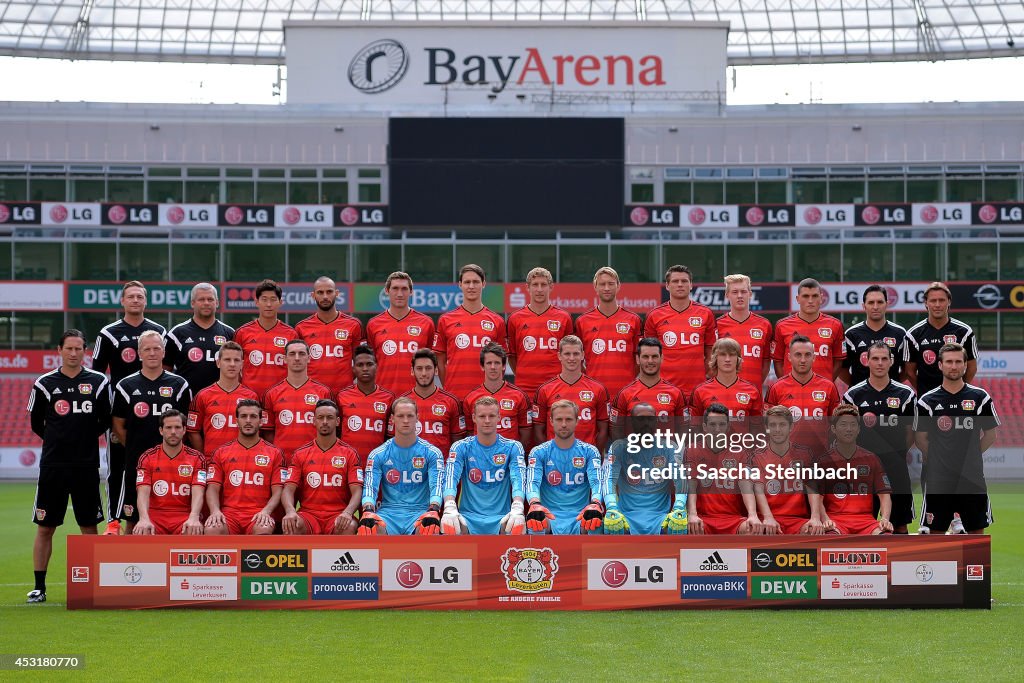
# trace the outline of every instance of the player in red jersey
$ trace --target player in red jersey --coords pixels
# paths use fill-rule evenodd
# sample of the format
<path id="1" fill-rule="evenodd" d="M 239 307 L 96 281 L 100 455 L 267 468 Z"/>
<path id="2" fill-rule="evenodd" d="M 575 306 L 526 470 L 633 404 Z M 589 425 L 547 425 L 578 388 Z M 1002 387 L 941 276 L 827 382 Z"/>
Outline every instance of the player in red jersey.
<path id="1" fill-rule="evenodd" d="M 558 342 L 573 331 L 573 320 L 567 311 L 549 303 L 553 280 L 551 273 L 546 268 L 536 267 L 528 273 L 526 280 L 530 298 L 529 304 L 508 316 L 507 332 L 508 363 L 515 373 L 515 384 L 530 396 L 535 395 L 537 388 L 558 373 L 561 367 L 558 358 Z"/>
<path id="2" fill-rule="evenodd" d="M 369 345 L 374 351 L 378 363 L 376 381 L 381 387 L 397 395 L 410 389 L 416 384 L 410 372 L 413 355 L 418 349 L 429 348 L 435 334 L 435 325 L 430 317 L 410 308 L 409 300 L 413 292 L 413 281 L 407 273 L 397 271 L 390 274 L 385 283 L 384 290 L 389 300 L 389 306 L 387 310 L 371 319 L 366 326 L 366 338 Z"/>
<path id="3" fill-rule="evenodd" d="M 139 459 L 136 484 L 139 521 L 132 532 L 137 535 L 169 534 L 202 535 L 204 528 L 200 518 L 203 506 L 207 474 L 205 460 L 200 452 L 184 445 L 185 428 L 183 414 L 176 409 L 167 409 L 159 417 L 159 427 L 162 443 L 145 452 Z"/>
<path id="4" fill-rule="evenodd" d="M 329 387 L 333 393 L 349 386 L 353 382 L 352 351 L 363 339 L 363 329 L 359 320 L 336 309 L 338 291 L 334 281 L 326 276 L 321 276 L 314 282 L 312 296 L 317 306 L 317 312 L 295 325 L 296 335 L 308 344 L 310 359 L 308 372 L 312 378 Z"/>
<path id="5" fill-rule="evenodd" d="M 443 454 L 448 454 L 451 444 L 465 436 L 466 426 L 460 402 L 455 396 L 437 387 L 435 382 L 438 364 L 436 355 L 429 349 L 419 349 L 414 356 L 412 364 L 416 387 L 401 396 L 414 400 L 417 407 L 417 436 L 436 447 Z M 390 431 L 394 433 L 393 424 Z"/>
<path id="6" fill-rule="evenodd" d="M 285 349 L 288 370 L 287 377 L 267 390 L 263 403 L 266 410 L 267 420 L 263 432 L 264 439 L 274 444 L 283 451 L 286 464 L 290 464 L 291 456 L 297 448 L 309 442 L 316 435 L 313 420 L 314 407 L 319 400 L 332 398 L 330 388 L 310 378 L 307 371 L 309 363 L 308 347 L 302 339 L 296 339 L 289 342 Z"/>
<path id="7" fill-rule="evenodd" d="M 695 387 L 706 379 L 710 349 L 715 340 L 715 318 L 709 309 L 692 301 L 690 297 L 693 282 L 691 270 L 687 266 L 673 265 L 665 273 L 665 287 L 669 294 L 669 301 L 649 313 L 644 324 L 644 336 L 655 336 L 663 343 L 664 351 L 665 379 L 681 389 L 688 395 L 692 393 Z"/>
<path id="8" fill-rule="evenodd" d="M 767 406 L 783 406 L 791 411 L 795 424 L 792 430 L 792 440 L 810 449 L 816 457 L 825 451 L 829 439 L 828 420 L 840 403 L 841 399 L 834 383 L 812 371 L 815 358 L 812 341 L 801 335 L 790 338 L 788 363 L 792 369 L 790 374 L 783 377 L 772 385 L 765 400 Z"/>
<path id="9" fill-rule="evenodd" d="M 314 411 L 316 439 L 296 450 L 284 482 L 282 502 L 285 513 L 281 525 L 283 534 L 355 535 L 357 528 L 354 513 L 361 501 L 363 475 L 359 456 L 354 449 L 336 437 L 339 420 L 338 406 L 328 398 L 317 402 Z"/>
<path id="10" fill-rule="evenodd" d="M 799 283 L 796 300 L 799 305 L 799 311 L 778 321 L 775 328 L 772 343 L 772 358 L 776 376 L 781 377 L 790 371 L 791 367 L 787 353 L 792 338 L 797 335 L 805 336 L 812 342 L 815 354 L 813 372 L 833 382 L 838 375 L 846 354 L 844 328 L 839 320 L 820 311 L 822 304 L 821 286 L 816 279 L 806 278 Z"/>
<path id="11" fill-rule="evenodd" d="M 209 463 L 206 479 L 206 504 L 211 514 L 206 519 L 206 534 L 213 536 L 252 534 L 262 536 L 274 533 L 275 524 L 273 515 L 281 502 L 281 488 L 286 470 L 283 453 L 277 446 L 260 438 L 261 409 L 259 402 L 246 398 L 235 407 L 235 418 L 238 422 L 238 439 L 217 449 Z"/>
<path id="12" fill-rule="evenodd" d="M 808 481 L 808 496 L 812 514 L 816 515 L 827 531 L 841 534 L 870 535 L 893 532 L 893 526 L 889 520 L 891 511 L 891 487 L 883 466 L 877 456 L 856 444 L 860 429 L 859 410 L 852 405 L 843 405 L 836 409 L 831 421 L 835 445 L 816 461 L 825 474 L 816 481 Z M 874 495 L 879 499 L 879 519 L 874 514 Z"/>
<path id="13" fill-rule="evenodd" d="M 229 341 L 221 346 L 216 355 L 216 365 L 219 371 L 219 379 L 213 384 L 201 390 L 193 400 L 188 413 L 187 426 L 188 438 L 193 448 L 203 453 L 212 455 L 219 447 L 237 438 L 238 431 L 234 413 L 237 402 L 243 399 L 259 400 L 256 393 L 240 382 L 243 360 L 243 349 L 237 342 Z"/>
<path id="14" fill-rule="evenodd" d="M 609 407 L 609 416 L 612 441 L 625 438 L 625 422 L 635 406 L 642 403 L 648 404 L 654 408 L 659 422 L 658 429 L 672 429 L 677 432 L 683 431 L 687 402 L 687 398 L 681 389 L 663 380 L 661 375 L 662 361 L 662 343 L 655 337 L 645 337 L 639 341 L 637 348 L 637 362 L 639 373 L 635 380 L 626 386 L 614 396 Z"/>
<path id="15" fill-rule="evenodd" d="M 730 305 L 730 311 L 716 320 L 717 339 L 728 338 L 734 339 L 740 344 L 743 360 L 740 377 L 754 384 L 760 393 L 770 367 L 772 325 L 767 319 L 750 311 L 750 301 L 752 297 L 752 290 L 750 278 L 740 273 L 724 277 L 727 299 Z"/>
<path id="16" fill-rule="evenodd" d="M 463 402 L 463 413 L 466 417 L 467 434 L 472 436 L 476 432 L 472 418 L 477 399 L 486 396 L 494 397 L 498 401 L 499 413 L 497 433 L 509 439 L 519 441 L 525 449 L 529 446 L 533 430 L 532 399 L 518 387 L 503 380 L 507 353 L 500 345 L 491 342 L 480 351 L 480 360 L 484 375 L 484 382 L 469 392 Z"/>
<path id="17" fill-rule="evenodd" d="M 824 533 L 824 527 L 815 520 L 811 520 L 810 510 L 805 493 L 803 479 L 796 470 L 812 466 L 813 456 L 805 446 L 789 441 L 793 419 L 792 414 L 784 406 L 772 406 L 766 410 L 765 418 L 769 443 L 763 448 L 757 448 L 750 460 L 750 468 L 760 474 L 754 481 L 754 490 L 758 509 L 762 522 L 762 532 L 767 535 L 810 533 Z"/>
<path id="18" fill-rule="evenodd" d="M 255 289 L 254 295 L 258 312 L 258 317 L 238 329 L 234 338 L 243 348 L 244 359 L 243 374 L 243 382 L 262 399 L 263 393 L 273 385 L 284 378 L 287 373 L 284 350 L 286 344 L 296 337 L 295 330 L 278 319 L 278 312 L 281 306 L 282 289 L 274 280 L 263 280 Z"/>
<path id="19" fill-rule="evenodd" d="M 690 474 L 690 488 L 688 500 L 688 534 L 761 534 L 762 526 L 756 512 L 756 500 L 751 479 L 739 471 L 740 465 L 748 465 L 749 453 L 742 450 L 734 451 L 727 445 L 730 426 L 728 409 L 720 403 L 711 403 L 707 407 L 702 420 L 704 434 L 710 437 L 703 446 L 690 447 L 684 455 Z"/>
<path id="20" fill-rule="evenodd" d="M 740 377 L 744 362 L 739 342 L 730 338 L 721 338 L 713 345 L 709 367 L 711 377 L 695 389 L 690 399 L 690 412 L 695 422 L 697 417 L 704 415 L 707 407 L 713 403 L 719 403 L 725 406 L 732 420 L 738 423 L 739 431 L 747 431 L 753 422 L 755 428 L 759 426 L 764 407 L 760 388 Z"/>
<path id="21" fill-rule="evenodd" d="M 597 270 L 593 282 L 598 302 L 597 307 L 578 317 L 575 323 L 575 333 L 584 342 L 585 370 L 588 375 L 605 386 L 610 396 L 614 396 L 635 379 L 638 370 L 636 360 L 637 345 L 643 333 L 643 326 L 640 316 L 618 305 L 617 296 L 621 286 L 619 276 L 613 268 L 606 266 Z"/>
<path id="22" fill-rule="evenodd" d="M 340 413 L 339 417 L 342 440 L 354 449 L 364 463 L 371 451 L 381 445 L 386 439 L 392 404 L 396 397 L 393 393 L 376 384 L 377 363 L 373 350 L 364 344 L 360 344 L 352 354 L 355 383 L 337 393 L 335 397 Z"/>
<path id="23" fill-rule="evenodd" d="M 482 296 L 486 281 L 483 269 L 475 264 L 469 264 L 461 267 L 458 283 L 463 295 L 463 302 L 461 306 L 442 315 L 438 321 L 432 347 L 438 358 L 438 374 L 445 390 L 461 401 L 471 389 L 475 388 L 480 382 L 479 355 L 480 349 L 491 341 L 504 345 L 506 338 L 506 329 L 504 319 L 483 305 Z"/>
<path id="24" fill-rule="evenodd" d="M 554 438 L 554 429 L 550 419 L 550 409 L 558 400 L 569 400 L 578 407 L 579 412 L 575 435 L 579 440 L 591 444 L 604 454 L 608 439 L 608 396 L 605 387 L 582 372 L 583 344 L 579 337 L 570 335 L 561 339 L 559 353 L 561 373 L 538 389 L 536 401 L 537 409 L 534 426 L 534 443 L 541 444 Z"/>

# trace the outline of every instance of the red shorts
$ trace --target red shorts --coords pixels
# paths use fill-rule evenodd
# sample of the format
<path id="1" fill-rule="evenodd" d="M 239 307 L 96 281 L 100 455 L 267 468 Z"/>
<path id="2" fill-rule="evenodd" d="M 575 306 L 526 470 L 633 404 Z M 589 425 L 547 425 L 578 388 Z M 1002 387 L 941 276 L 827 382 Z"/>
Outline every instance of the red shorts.
<path id="1" fill-rule="evenodd" d="M 188 520 L 189 514 L 187 513 L 183 514 L 179 512 L 160 512 L 151 510 L 149 516 L 150 520 L 155 527 L 154 534 L 163 535 L 181 535 L 184 523 Z"/>
<path id="2" fill-rule="evenodd" d="M 841 534 L 858 535 L 871 535 L 878 527 L 878 520 L 867 514 L 847 514 L 845 515 L 830 515 L 830 519 L 834 522 L 837 532 Z"/>
<path id="3" fill-rule="evenodd" d="M 804 518 L 791 516 L 776 516 L 775 519 L 781 527 L 782 534 L 787 535 L 795 535 L 800 534 L 803 527 L 809 520 Z"/>
<path id="4" fill-rule="evenodd" d="M 311 535 L 330 535 L 334 533 L 334 529 L 335 521 L 340 513 L 321 513 L 314 511 L 300 509 L 296 512 L 305 522 Z"/>
<path id="5" fill-rule="evenodd" d="M 707 515 L 700 517 L 703 521 L 706 534 L 717 535 L 733 535 L 737 533 L 738 528 L 742 525 L 746 518 L 738 515 Z"/>
<path id="6" fill-rule="evenodd" d="M 259 510 L 248 511 L 244 510 L 231 510 L 223 508 L 221 511 L 226 521 L 229 535 L 253 535 L 255 529 L 256 523 L 253 518 Z"/>

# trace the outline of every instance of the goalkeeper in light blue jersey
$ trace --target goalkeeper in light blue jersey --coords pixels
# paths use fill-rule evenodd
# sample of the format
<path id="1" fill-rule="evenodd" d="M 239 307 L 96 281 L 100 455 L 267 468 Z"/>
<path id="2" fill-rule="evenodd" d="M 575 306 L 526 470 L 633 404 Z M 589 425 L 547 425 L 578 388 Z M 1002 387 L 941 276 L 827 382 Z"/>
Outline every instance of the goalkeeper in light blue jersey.
<path id="1" fill-rule="evenodd" d="M 655 408 L 647 403 L 638 403 L 628 417 L 627 438 L 615 441 L 610 449 L 603 468 L 604 480 L 603 490 L 606 509 L 603 526 L 605 534 L 684 534 L 687 528 L 687 483 L 683 478 L 683 457 L 669 447 L 641 448 L 639 440 L 644 434 L 653 434 L 658 426 Z M 671 475 L 667 478 L 653 476 L 654 471 Z"/>
<path id="2" fill-rule="evenodd" d="M 449 535 L 463 534 L 525 534 L 524 498 L 525 458 L 522 443 L 498 435 L 497 430 L 500 419 L 500 406 L 493 396 L 483 396 L 476 401 L 473 408 L 473 420 L 477 435 L 457 441 L 452 445 L 445 464 L 444 481 L 444 508 L 442 518 L 442 533 Z M 456 503 L 456 496 L 461 482 L 461 493 Z"/>
<path id="3" fill-rule="evenodd" d="M 570 400 L 558 400 L 549 407 L 549 415 L 555 438 L 536 447 L 530 453 L 527 470 L 527 493 L 530 505 L 527 521 L 529 533 L 578 534 L 601 533 L 601 522 L 604 512 L 602 501 L 601 458 L 599 451 L 591 444 L 576 439 L 575 432 L 580 409 Z"/>

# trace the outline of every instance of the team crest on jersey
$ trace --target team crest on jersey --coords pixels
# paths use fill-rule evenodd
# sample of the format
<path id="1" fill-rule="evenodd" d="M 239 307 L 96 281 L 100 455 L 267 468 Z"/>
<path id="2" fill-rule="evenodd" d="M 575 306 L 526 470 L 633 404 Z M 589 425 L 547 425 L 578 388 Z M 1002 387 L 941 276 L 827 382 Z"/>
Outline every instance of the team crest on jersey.
<path id="1" fill-rule="evenodd" d="M 581 469 L 585 467 L 586 462 L 586 458 L 582 457 L 573 457 L 572 463 L 575 468 Z"/>
<path id="2" fill-rule="evenodd" d="M 412 457 L 412 466 L 417 469 L 423 469 L 425 465 L 425 457 Z"/>
<path id="3" fill-rule="evenodd" d="M 334 331 L 334 335 L 337 340 L 344 341 L 348 339 L 349 335 L 348 330 L 342 329 L 337 329 Z"/>
<path id="4" fill-rule="evenodd" d="M 826 399 L 826 392 L 822 391 L 812 391 L 812 399 L 817 402 L 824 402 Z"/>
<path id="5" fill-rule="evenodd" d="M 579 397 L 581 401 L 590 403 L 589 402 L 593 401 L 594 396 L 593 392 L 588 390 L 584 390 L 579 392 Z"/>
<path id="6" fill-rule="evenodd" d="M 287 344 L 287 339 L 284 337 L 275 337 L 273 341 L 274 346 L 284 348 Z"/>
<path id="7" fill-rule="evenodd" d="M 266 466 L 270 464 L 270 456 L 259 454 L 254 457 L 255 464 L 259 466 Z"/>
<path id="8" fill-rule="evenodd" d="M 493 455 L 492 460 L 495 466 L 501 466 L 505 464 L 507 457 L 507 455 L 503 453 L 498 453 Z"/>
<path id="9" fill-rule="evenodd" d="M 445 415 L 446 411 L 446 407 L 442 404 L 432 404 L 432 413 L 436 416 L 441 416 Z"/>
<path id="10" fill-rule="evenodd" d="M 752 339 L 763 339 L 763 330 L 759 329 L 753 329 L 748 333 Z"/>
<path id="11" fill-rule="evenodd" d="M 667 393 L 658 393 L 657 396 L 657 401 L 663 405 L 667 405 L 671 403 L 671 395 Z"/>
<path id="12" fill-rule="evenodd" d="M 159 388 L 159 396 L 166 398 L 171 397 L 173 392 L 173 387 L 163 387 L 163 386 Z"/>
<path id="13" fill-rule="evenodd" d="M 945 344 L 949 344 L 956 343 L 957 339 L 955 335 L 944 335 L 943 337 L 943 341 Z"/>
<path id="14" fill-rule="evenodd" d="M 656 468 L 661 468 L 665 467 L 667 463 L 667 458 L 663 455 L 657 455 L 652 458 L 652 466 Z"/>
<path id="15" fill-rule="evenodd" d="M 973 411 L 975 407 L 975 401 L 967 399 L 962 401 L 961 405 L 963 409 L 969 411 Z"/>
<path id="16" fill-rule="evenodd" d="M 515 407 L 514 401 L 511 399 L 500 399 L 500 405 L 501 409 L 506 410 L 513 410 Z"/>
<path id="17" fill-rule="evenodd" d="M 418 326 L 412 325 L 407 327 L 407 333 L 411 336 L 419 336 L 421 333 L 421 328 Z"/>
<path id="18" fill-rule="evenodd" d="M 193 471 L 193 466 L 191 465 L 184 464 L 178 466 L 178 472 L 179 476 L 184 477 L 188 477 L 192 475 Z"/>
<path id="19" fill-rule="evenodd" d="M 894 337 L 885 337 L 884 336 L 883 341 L 887 346 L 891 347 L 895 347 L 896 345 L 896 341 Z"/>
<path id="20" fill-rule="evenodd" d="M 39 509 L 37 508 L 35 512 L 36 512 L 36 519 L 40 521 L 42 521 L 45 519 L 46 511 L 45 509 Z"/>
<path id="21" fill-rule="evenodd" d="M 87 383 L 83 383 L 78 385 L 78 390 L 80 394 L 84 395 L 88 395 L 92 393 L 92 385 Z"/>
<path id="22" fill-rule="evenodd" d="M 320 398 L 315 394 L 307 394 L 304 396 L 304 400 L 307 405 L 315 405 Z"/>
<path id="23" fill-rule="evenodd" d="M 691 327 L 700 327 L 702 322 L 701 317 L 697 316 L 691 316 L 688 321 Z"/>
<path id="24" fill-rule="evenodd" d="M 890 408 L 899 408 L 900 404 L 899 398 L 895 397 L 888 397 L 887 400 L 887 406 Z"/>
<path id="25" fill-rule="evenodd" d="M 745 405 L 749 404 L 750 400 L 750 395 L 746 393 L 736 393 L 736 399 L 740 404 Z"/>
<path id="26" fill-rule="evenodd" d="M 214 335 L 214 341 L 215 345 L 221 346 L 221 345 L 225 344 L 227 340 L 225 336 L 220 335 L 216 335 L 215 337 Z"/>
<path id="27" fill-rule="evenodd" d="M 556 332 L 560 330 L 561 326 L 560 321 L 556 320 L 547 320 L 547 329 L 552 332 Z"/>
<path id="28" fill-rule="evenodd" d="M 728 468 L 736 468 L 738 465 L 737 459 L 727 458 L 722 461 L 723 467 Z"/>
<path id="29" fill-rule="evenodd" d="M 822 327 L 817 330 L 818 334 L 821 338 L 826 339 L 831 338 L 832 334 L 832 330 L 827 327 Z"/>
<path id="30" fill-rule="evenodd" d="M 617 333 L 622 334 L 628 334 L 631 327 L 629 323 L 621 322 L 617 323 L 615 328 Z"/>
<path id="31" fill-rule="evenodd" d="M 869 475 L 870 469 L 868 466 L 862 465 L 857 467 L 858 473 L 858 477 L 861 478 L 867 477 Z"/>
<path id="32" fill-rule="evenodd" d="M 386 413 L 387 409 L 387 404 L 384 402 L 377 401 L 379 402 L 374 402 L 374 411 L 381 414 Z"/>
<path id="33" fill-rule="evenodd" d="M 344 468 L 346 464 L 346 458 L 343 456 L 333 456 L 331 462 L 332 466 L 336 468 Z"/>
<path id="34" fill-rule="evenodd" d="M 494 331 L 495 327 L 493 321 L 489 320 L 481 320 L 480 323 L 481 328 L 485 331 L 490 332 Z"/>

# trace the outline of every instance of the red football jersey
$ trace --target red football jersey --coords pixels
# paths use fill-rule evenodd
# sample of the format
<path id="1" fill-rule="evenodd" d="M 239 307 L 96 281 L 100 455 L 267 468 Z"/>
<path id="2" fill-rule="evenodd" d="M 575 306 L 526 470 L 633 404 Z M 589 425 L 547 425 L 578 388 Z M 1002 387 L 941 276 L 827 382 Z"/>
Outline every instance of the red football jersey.
<path id="1" fill-rule="evenodd" d="M 830 437 L 829 430 L 829 419 L 841 400 L 834 383 L 813 373 L 811 379 L 803 385 L 788 374 L 773 384 L 765 400 L 765 408 L 781 404 L 789 408 L 794 420 L 790 438 L 793 442 L 807 446 L 815 455 L 825 452 Z"/>
<path id="2" fill-rule="evenodd" d="M 286 380 L 277 383 L 266 392 L 263 404 L 267 413 L 266 429 L 274 432 L 274 444 L 283 451 L 286 464 L 290 462 L 291 456 L 297 448 L 307 443 L 316 436 L 316 429 L 313 423 L 316 402 L 322 399 L 332 399 L 331 391 L 327 386 L 308 378 L 305 383 L 298 387 L 294 387 Z"/>
<path id="3" fill-rule="evenodd" d="M 296 338 L 295 329 L 280 321 L 269 330 L 264 329 L 257 319 L 243 325 L 237 330 L 234 340 L 243 347 L 243 383 L 262 397 L 269 388 L 287 375 L 287 369 L 285 359 L 285 347 L 288 341 Z"/>
<path id="4" fill-rule="evenodd" d="M 760 391 L 757 386 L 743 379 L 739 378 L 729 386 L 723 385 L 717 377 L 705 381 L 696 387 L 690 399 L 690 411 L 692 416 L 697 417 L 703 416 L 705 411 L 709 405 L 716 402 L 724 405 L 729 411 L 729 416 L 740 418 L 763 415 L 764 405 Z"/>
<path id="5" fill-rule="evenodd" d="M 610 396 L 614 396 L 635 379 L 637 372 L 635 356 L 638 344 L 643 332 L 643 325 L 640 316 L 619 306 L 612 316 L 605 316 L 599 309 L 595 308 L 576 319 L 575 326 L 576 335 L 584 342 L 584 350 L 586 374 L 605 386 Z"/>
<path id="6" fill-rule="evenodd" d="M 604 386 L 592 378 L 584 375 L 572 384 L 568 384 L 559 376 L 542 385 L 537 391 L 537 421 L 546 426 L 546 439 L 552 439 L 554 435 L 549 418 L 550 406 L 558 400 L 568 399 L 579 407 L 579 417 L 575 435 L 580 440 L 595 446 L 597 430 L 597 422 L 609 420 L 607 391 Z"/>
<path id="7" fill-rule="evenodd" d="M 669 302 L 657 307 L 647 316 L 644 327 L 644 336 L 652 336 L 660 339 L 663 345 L 663 357 L 662 374 L 665 379 L 690 395 L 695 387 L 706 379 L 705 349 L 711 347 L 716 339 L 714 316 L 708 308 L 691 302 L 685 310 L 677 311 Z"/>
<path id="8" fill-rule="evenodd" d="M 524 307 L 510 315 L 507 325 L 507 346 L 510 364 L 514 361 L 516 385 L 530 396 L 534 395 L 539 386 L 561 372 L 561 364 L 558 358 L 558 344 L 562 338 L 572 333 L 573 327 L 572 319 L 568 312 L 556 306 L 549 306 L 545 312 L 540 314 L 535 313 L 528 307 Z"/>
<path id="9" fill-rule="evenodd" d="M 221 508 L 243 515 L 253 515 L 263 509 L 271 498 L 273 486 L 281 486 L 286 470 L 283 452 L 277 446 L 261 439 L 253 446 L 247 449 L 237 441 L 232 441 L 216 451 L 210 464 L 207 484 L 221 484 Z"/>
<path id="10" fill-rule="evenodd" d="M 451 444 L 465 436 L 466 425 L 459 400 L 447 391 L 437 388 L 426 398 L 422 398 L 414 391 L 405 392 L 402 396 L 411 398 L 417 402 L 417 435 L 440 450 L 443 456 L 447 457 Z M 393 434 L 393 425 L 389 431 Z"/>
<path id="11" fill-rule="evenodd" d="M 771 360 L 772 325 L 767 319 L 755 314 L 750 314 L 745 321 L 739 322 L 727 313 L 716 320 L 716 338 L 731 338 L 739 343 L 743 361 L 739 376 L 758 387 L 758 394 L 763 383 L 763 369 Z"/>
<path id="12" fill-rule="evenodd" d="M 358 319 L 340 312 L 338 317 L 330 323 L 324 323 L 314 314 L 299 322 L 295 327 L 296 334 L 309 345 L 309 361 L 308 372 L 309 376 L 327 386 L 335 393 L 353 383 L 352 351 L 363 340 L 363 329 Z"/>
<path id="13" fill-rule="evenodd" d="M 489 392 L 482 384 L 469 392 L 463 402 L 464 412 L 466 420 L 467 435 L 475 434 L 475 426 L 473 422 L 473 412 L 475 401 L 484 396 L 492 396 L 499 401 L 499 417 L 498 434 L 512 440 L 520 441 L 519 428 L 532 426 L 533 422 L 532 409 L 532 401 L 527 394 L 514 384 L 504 382 L 501 387 L 494 393 Z"/>
<path id="14" fill-rule="evenodd" d="M 421 348 L 429 348 L 435 333 L 434 321 L 427 316 L 411 309 L 402 319 L 395 319 L 388 310 L 370 319 L 366 327 L 366 338 L 369 346 L 374 349 L 377 363 L 376 383 L 383 388 L 396 394 L 404 392 L 416 386 L 412 371 L 412 359 L 416 351 Z"/>
<path id="15" fill-rule="evenodd" d="M 698 516 L 711 515 L 737 515 L 745 518 L 747 514 L 738 485 L 738 479 L 702 476 L 699 466 L 704 466 L 705 470 L 727 468 L 738 468 L 740 464 L 747 465 L 750 456 L 748 452 L 734 453 L 727 448 L 717 452 L 705 447 L 694 447 L 686 450 L 685 461 L 690 468 L 690 475 L 696 487 L 696 503 Z"/>
<path id="16" fill-rule="evenodd" d="M 506 327 L 502 316 L 485 307 L 473 314 L 461 306 L 444 314 L 439 318 L 432 346 L 435 353 L 444 353 L 446 358 L 446 370 L 443 385 L 445 390 L 460 400 L 471 390 L 482 382 L 483 374 L 480 362 L 480 349 L 491 340 L 505 347 Z"/>
<path id="17" fill-rule="evenodd" d="M 200 452 L 184 445 L 183 450 L 174 457 L 168 455 L 161 444 L 148 450 L 140 456 L 137 468 L 136 486 L 150 486 L 149 510 L 155 512 L 188 514 L 191 510 L 191 493 L 194 486 L 205 486 L 207 478 L 206 461 Z"/>
<path id="18" fill-rule="evenodd" d="M 751 466 L 760 472 L 760 482 L 773 517 L 785 516 L 809 519 L 810 515 L 809 506 L 805 495 L 803 479 L 795 477 L 784 477 L 785 471 L 790 468 L 811 467 L 813 460 L 812 452 L 798 443 L 791 443 L 786 453 L 780 456 L 769 446 L 756 449 L 751 460 Z"/>
<path id="19" fill-rule="evenodd" d="M 875 513 L 873 508 L 874 494 L 891 492 L 891 487 L 883 466 L 875 454 L 858 446 L 851 458 L 847 459 L 836 448 L 831 448 L 820 457 L 817 462 L 826 472 L 835 472 L 839 475 L 830 479 L 825 477 L 813 483 L 813 490 L 822 495 L 826 513 L 830 515 L 864 514 L 874 517 Z M 856 476 L 852 478 L 842 473 L 848 466 L 852 466 L 856 471 Z"/>
<path id="20" fill-rule="evenodd" d="M 798 334 L 808 337 L 814 346 L 815 354 L 813 372 L 829 380 L 833 379 L 833 360 L 845 358 L 844 329 L 839 320 L 827 314 L 821 313 L 814 322 L 806 322 L 795 313 L 777 321 L 772 342 L 772 360 L 784 362 L 783 372 L 787 374 L 792 371 L 788 355 L 790 338 Z"/>
<path id="21" fill-rule="evenodd" d="M 193 400 L 187 417 L 187 432 L 202 433 L 204 452 L 211 455 L 221 446 L 236 439 L 238 435 L 238 429 L 235 410 L 238 402 L 244 399 L 258 400 L 256 392 L 244 385 L 240 385 L 230 392 L 225 391 L 217 382 L 199 391 Z M 264 422 L 267 415 L 263 414 Z"/>
<path id="22" fill-rule="evenodd" d="M 679 418 L 677 428 L 681 428 L 687 403 L 685 394 L 677 387 L 663 380 L 649 387 L 637 378 L 621 390 L 612 400 L 609 409 L 609 416 L 611 423 L 617 425 L 624 424 L 634 406 L 640 403 L 648 403 L 654 408 L 661 424 L 672 422 L 672 418 Z"/>
<path id="23" fill-rule="evenodd" d="M 297 449 L 283 480 L 284 484 L 293 483 L 297 485 L 296 500 L 302 510 L 311 512 L 318 516 L 338 515 L 347 507 L 351 498 L 350 484 L 357 483 L 362 484 L 363 478 L 360 457 L 353 448 L 339 439 L 328 450 L 322 450 L 315 440 Z"/>
<path id="24" fill-rule="evenodd" d="M 341 434 L 341 439 L 358 453 L 364 462 L 371 451 L 381 445 L 387 438 L 387 432 L 391 411 L 391 406 L 396 397 L 393 393 L 377 385 L 371 393 L 365 394 L 355 383 L 336 394 L 335 399 L 340 411 L 339 417 Z"/>

